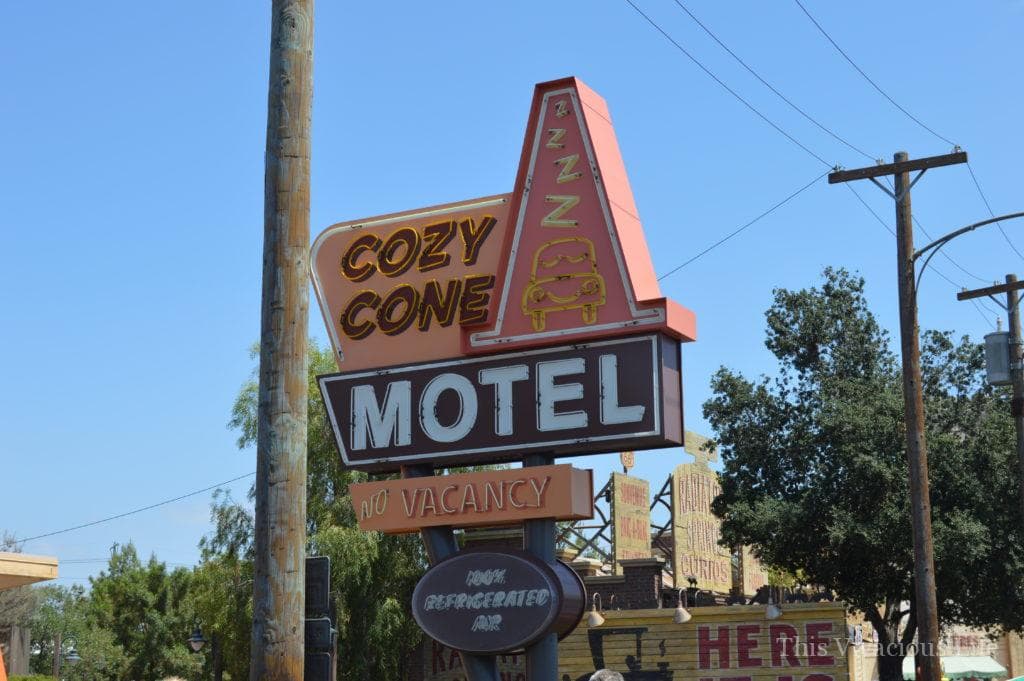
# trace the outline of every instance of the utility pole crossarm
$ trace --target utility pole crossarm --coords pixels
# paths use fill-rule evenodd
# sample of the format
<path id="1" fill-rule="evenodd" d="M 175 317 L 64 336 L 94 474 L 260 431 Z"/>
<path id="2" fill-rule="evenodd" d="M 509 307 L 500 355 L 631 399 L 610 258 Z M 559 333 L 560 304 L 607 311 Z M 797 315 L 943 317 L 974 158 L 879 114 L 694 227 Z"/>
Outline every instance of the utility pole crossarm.
<path id="1" fill-rule="evenodd" d="M 959 151 L 949 154 L 922 158 L 849 170 L 841 170 L 828 174 L 828 184 L 842 183 L 855 180 L 867 179 L 913 171 L 964 163 L 968 161 L 967 152 Z"/>
<path id="2" fill-rule="evenodd" d="M 1024 289 L 1024 281 L 1015 281 L 1011 283 L 996 285 L 989 287 L 971 290 L 964 290 L 957 294 L 957 300 L 961 301 L 1000 294 Z"/>

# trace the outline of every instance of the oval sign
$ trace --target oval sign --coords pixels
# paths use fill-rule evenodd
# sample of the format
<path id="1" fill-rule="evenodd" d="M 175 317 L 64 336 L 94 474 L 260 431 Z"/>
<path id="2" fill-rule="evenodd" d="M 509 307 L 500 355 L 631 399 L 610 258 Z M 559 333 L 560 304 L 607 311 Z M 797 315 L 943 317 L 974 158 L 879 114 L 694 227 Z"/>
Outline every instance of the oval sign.
<path id="1" fill-rule="evenodd" d="M 468 550 L 456 554 L 432 567 L 418 583 L 413 594 L 413 615 L 420 627 L 431 637 L 450 648 L 475 654 L 492 654 L 515 651 L 526 647 L 554 629 L 573 628 L 581 615 L 585 598 L 580 580 L 566 579 L 552 567 L 527 553 L 513 550 L 501 551 Z"/>

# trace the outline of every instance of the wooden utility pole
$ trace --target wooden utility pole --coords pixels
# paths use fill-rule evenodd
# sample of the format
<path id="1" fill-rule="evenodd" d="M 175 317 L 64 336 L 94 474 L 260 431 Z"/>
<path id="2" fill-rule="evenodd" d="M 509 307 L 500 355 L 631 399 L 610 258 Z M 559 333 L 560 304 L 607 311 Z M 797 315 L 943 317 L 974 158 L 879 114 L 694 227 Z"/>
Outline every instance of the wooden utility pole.
<path id="1" fill-rule="evenodd" d="M 1024 289 L 1024 282 L 1019 282 L 1015 274 L 1007 274 L 1005 280 L 1005 284 L 957 293 L 957 299 L 962 301 L 985 296 L 993 297 L 1001 292 L 1006 294 L 1005 308 L 1008 314 L 1009 328 L 1009 356 L 1012 391 L 1011 414 L 1014 421 L 1016 433 L 1016 448 L 1019 471 L 1019 500 L 1022 517 L 1024 517 L 1024 349 L 1022 343 L 1021 321 L 1019 311 L 1019 290 Z"/>
<path id="2" fill-rule="evenodd" d="M 1017 277 L 1011 274 L 1006 276 L 1007 292 L 1007 307 L 1009 319 L 1009 340 L 1012 393 L 1011 411 L 1016 431 L 1016 443 L 1020 480 L 1020 501 L 1022 517 L 1024 519 L 1024 370 L 1022 350 L 1021 329 L 1018 290 L 1012 285 L 1017 284 Z"/>
<path id="3" fill-rule="evenodd" d="M 914 575 L 916 619 L 918 625 L 919 659 L 923 681 L 941 681 L 942 673 L 938 648 L 939 638 L 926 440 L 920 363 L 915 274 L 915 258 L 910 190 L 928 168 L 967 162 L 966 152 L 958 151 L 952 154 L 909 161 L 907 152 L 896 152 L 893 163 L 846 171 L 837 171 L 829 175 L 829 184 L 869 178 L 896 201 L 897 262 L 906 440 L 909 475 L 915 564 Z M 894 190 L 890 190 L 874 178 L 888 175 L 894 175 Z M 911 181 L 909 173 L 918 169 L 918 175 Z"/>
<path id="4" fill-rule="evenodd" d="M 895 173 L 897 249 L 903 389 L 905 405 L 905 421 L 915 559 L 914 583 L 917 614 L 918 640 L 922 643 L 923 655 L 918 655 L 925 681 L 940 681 L 942 673 L 937 647 L 939 639 L 928 469 L 922 382 L 920 365 L 918 317 L 917 312 L 912 217 L 908 170 Z M 906 152 L 898 152 L 893 159 L 898 163 L 907 161 Z"/>
<path id="5" fill-rule="evenodd" d="M 312 90 L 313 0 L 273 0 L 265 168 L 265 207 L 256 483 L 254 606 L 250 678 L 254 681 L 302 681 L 304 660 L 304 592 L 306 525 L 307 367 L 310 139 Z"/>

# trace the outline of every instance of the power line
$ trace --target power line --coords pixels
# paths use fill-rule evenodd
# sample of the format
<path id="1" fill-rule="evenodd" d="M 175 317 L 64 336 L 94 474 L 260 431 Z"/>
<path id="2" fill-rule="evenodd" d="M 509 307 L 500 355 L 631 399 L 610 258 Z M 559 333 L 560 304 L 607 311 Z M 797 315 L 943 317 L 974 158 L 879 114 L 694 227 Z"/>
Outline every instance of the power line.
<path id="1" fill-rule="evenodd" d="M 220 483 L 173 498 L 112 516 L 71 527 L 15 541 L 22 545 L 28 542 L 93 526 L 125 517 L 173 503 L 213 490 L 217 488 L 256 475 L 254 471 Z"/>
<path id="2" fill-rule="evenodd" d="M 687 50 L 649 16 L 645 13 L 631 0 L 625 0 L 632 8 L 681 52 L 717 83 L 756 115 L 795 145 L 828 167 L 833 167 L 833 165 L 801 143 L 765 115 L 730 87 Z"/>
<path id="3" fill-rule="evenodd" d="M 110 557 L 104 558 L 74 559 L 60 559 L 60 566 L 68 565 L 72 564 L 77 565 L 84 565 L 109 562 Z M 158 562 L 168 566 L 177 567 L 191 567 L 194 563 L 190 563 L 167 561 L 158 559 Z"/>
<path id="4" fill-rule="evenodd" d="M 773 86 L 731 49 L 692 12 L 679 0 L 674 0 L 677 6 L 682 10 L 708 34 L 721 47 L 759 81 L 791 107 L 822 130 L 851 149 L 871 160 L 876 160 L 871 155 L 849 142 L 821 123 L 793 102 Z M 765 116 L 720 79 L 675 40 L 652 19 L 630 0 L 625 1 L 677 48 L 708 75 L 751 110 L 796 145 L 822 162 L 828 165 L 824 160 L 779 127 Z M 694 257 L 676 268 L 661 276 L 659 280 L 664 278 L 684 267 L 711 250 L 725 242 L 786 202 L 816 182 L 819 177 L 808 185 L 756 218 L 750 223 L 739 228 Z M 964 273 L 980 281 L 987 281 L 967 270 L 945 253 L 941 252 L 943 256 Z M 935 268 L 930 268 L 955 286 L 955 283 Z M 865 74 L 847 57 L 851 64 L 867 78 Z M 927 233 L 916 218 L 913 218 L 920 228 Z M 832 41 L 836 48 L 842 52 L 838 45 Z M 864 206 L 871 210 L 865 202 Z M 881 222 L 888 228 L 888 224 Z M 808 13 L 808 17 L 814 20 Z"/>
<path id="5" fill-rule="evenodd" d="M 934 130 L 923 123 L 906 110 L 894 99 L 865 73 L 850 56 L 824 29 L 811 14 L 800 0 L 794 0 L 811 21 L 811 22 L 821 33 L 836 49 L 864 79 L 893 105 L 897 109 L 902 112 L 909 119 L 948 144 L 955 146 L 957 144 L 947 137 L 942 136 Z M 981 188 L 981 183 L 977 181 L 979 180 L 969 162 L 966 167 L 971 174 L 971 179 L 974 180 L 974 185 L 978 190 L 978 194 L 988 210 L 990 216 L 995 218 L 995 214 L 989 204 L 984 192 Z M 1024 260 L 1024 255 L 1016 247 L 1001 224 L 997 222 L 996 224 L 999 228 L 999 232 L 1018 256 Z M 982 282 L 987 281 L 961 267 L 948 256 L 943 253 L 947 259 L 960 269 L 974 278 Z"/>
<path id="6" fill-rule="evenodd" d="M 986 301 L 979 299 L 973 299 L 973 302 L 976 302 L 980 304 L 991 314 L 998 319 L 1001 315 L 1000 312 L 992 309 Z M 995 326 L 995 324 L 992 325 Z"/>
<path id="7" fill-rule="evenodd" d="M 952 146 L 956 146 L 954 142 L 936 132 L 921 121 L 899 104 L 860 68 L 852 59 L 836 42 L 799 0 L 794 0 L 806 16 L 832 45 L 860 75 L 894 106 L 914 122 L 937 138 Z"/>
<path id="8" fill-rule="evenodd" d="M 849 148 L 872 161 L 876 160 L 875 157 L 859 148 L 814 118 L 802 108 L 793 102 L 766 80 L 731 49 L 713 32 L 686 6 L 679 0 L 674 0 L 677 5 L 721 47 L 752 75 L 789 106 L 820 129 Z"/>
<path id="9" fill-rule="evenodd" d="M 843 183 L 853 194 L 865 209 L 891 234 L 896 237 L 896 233 L 885 220 L 881 218 L 878 214 L 864 199 L 854 188 L 850 183 Z M 964 290 L 965 287 L 958 284 L 949 277 L 936 268 L 933 264 L 929 263 L 928 268 L 945 280 L 950 284 L 958 291 Z M 993 323 L 981 310 L 976 304 L 974 307 L 983 318 L 988 325 Z"/>
<path id="10" fill-rule="evenodd" d="M 629 5 L 680 51 L 717 83 L 759 117 L 791 142 L 825 165 L 830 165 L 823 158 L 801 143 L 762 113 L 723 81 L 686 49 L 631 0 L 625 0 Z M 780 92 L 732 50 L 691 11 L 679 0 L 673 1 L 718 44 L 750 73 L 788 105 L 825 132 L 848 147 L 867 158 L 874 160 L 871 155 L 849 142 L 813 117 Z M 921 127 L 940 139 L 955 146 L 953 142 L 937 133 L 911 114 L 888 95 L 846 54 L 809 12 L 799 0 L 794 0 L 803 12 L 841 55 L 881 94 L 897 108 Z M 820 176 L 754 219 L 736 230 L 687 261 L 659 277 L 659 281 L 676 272 L 730 239 L 807 189 L 818 180 Z M 969 271 L 945 252 L 939 253 L 963 273 L 979 281 L 987 282 L 987 280 Z M 854 189 L 849 187 L 856 197 L 886 229 L 895 234 Z M 928 268 L 959 290 L 963 288 L 929 262 Z M 971 175 L 977 189 L 992 216 L 993 212 L 972 170 Z M 1019 256 L 1024 257 L 1011 242 L 1000 224 L 999 228 L 1007 242 Z M 929 237 L 929 233 L 917 218 L 913 217 L 915 224 Z M 972 302 L 976 310 L 988 321 L 977 305 Z"/>
<path id="11" fill-rule="evenodd" d="M 965 165 L 967 165 L 972 181 L 990 214 L 990 217 L 995 217 L 994 213 L 969 162 Z M 1000 222 L 995 223 L 1003 237 L 1014 252 L 1024 260 L 1024 257 L 1007 235 Z"/>
<path id="12" fill-rule="evenodd" d="M 854 145 L 817 120 L 793 102 L 766 80 L 731 49 L 709 28 L 680 0 L 674 0 L 677 6 L 689 16 L 698 26 L 743 67 L 776 95 L 792 108 L 819 128 L 854 151 L 871 160 L 876 160 L 873 156 Z M 944 251 L 939 251 L 941 255 L 960 271 L 978 281 L 987 282 L 989 281 L 969 271 Z M 930 234 L 914 215 L 912 218 L 919 228 L 931 239 Z"/>
<path id="13" fill-rule="evenodd" d="M 658 281 L 660 281 L 690 264 L 735 236 L 784 205 L 803 192 L 808 189 L 828 174 L 828 170 L 812 180 L 808 183 L 792 193 L 763 212 L 756 217 L 681 264 L 658 277 Z"/>

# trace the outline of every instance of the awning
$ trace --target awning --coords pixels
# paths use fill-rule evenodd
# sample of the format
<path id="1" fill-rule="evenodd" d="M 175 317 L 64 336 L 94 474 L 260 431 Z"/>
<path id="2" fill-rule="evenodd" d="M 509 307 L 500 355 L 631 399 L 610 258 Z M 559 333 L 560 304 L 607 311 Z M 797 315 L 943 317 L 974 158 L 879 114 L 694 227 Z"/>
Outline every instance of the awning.
<path id="1" fill-rule="evenodd" d="M 0 552 L 0 590 L 8 589 L 33 583 L 58 578 L 58 563 L 57 558 L 44 556 L 36 556 L 18 553 Z"/>
<path id="2" fill-rule="evenodd" d="M 985 678 L 1004 677 L 1008 676 L 1007 670 L 992 658 L 988 656 L 942 656 L 941 661 L 944 678 L 949 679 Z M 915 661 L 913 655 L 908 655 L 903 661 L 902 669 L 904 681 L 913 681 L 915 677 Z"/>

